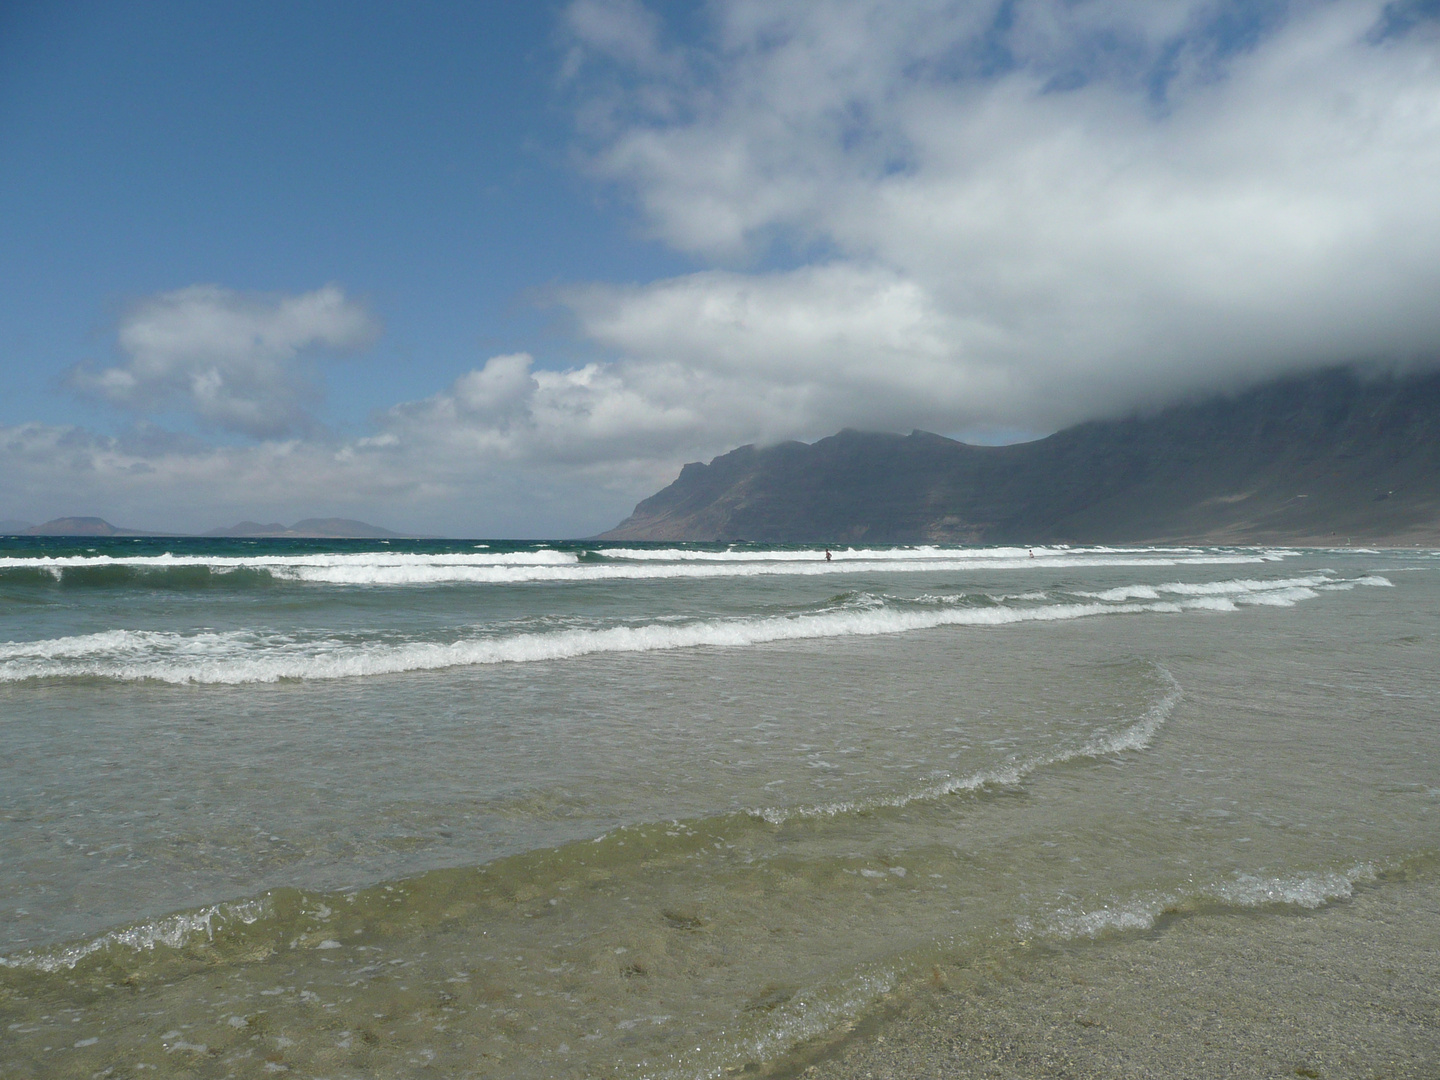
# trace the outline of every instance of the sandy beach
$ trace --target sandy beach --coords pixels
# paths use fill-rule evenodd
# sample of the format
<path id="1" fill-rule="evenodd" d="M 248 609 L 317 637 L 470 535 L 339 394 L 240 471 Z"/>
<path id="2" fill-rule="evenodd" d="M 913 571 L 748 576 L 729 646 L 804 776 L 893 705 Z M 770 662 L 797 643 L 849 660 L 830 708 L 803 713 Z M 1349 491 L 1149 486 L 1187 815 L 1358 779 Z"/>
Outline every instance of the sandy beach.
<path id="1" fill-rule="evenodd" d="M 895 1003 L 889 1015 L 858 1026 L 848 1037 L 790 1060 L 781 1074 L 820 1080 L 898 1080 L 915 1077 L 969 1078 L 1210 1077 L 1429 1078 L 1440 1076 L 1440 884 L 1432 872 L 1419 879 L 1385 881 L 1360 888 L 1353 897 L 1315 911 L 1215 912 L 1171 917 L 1148 933 L 1036 948 L 934 972 L 934 986 Z"/>

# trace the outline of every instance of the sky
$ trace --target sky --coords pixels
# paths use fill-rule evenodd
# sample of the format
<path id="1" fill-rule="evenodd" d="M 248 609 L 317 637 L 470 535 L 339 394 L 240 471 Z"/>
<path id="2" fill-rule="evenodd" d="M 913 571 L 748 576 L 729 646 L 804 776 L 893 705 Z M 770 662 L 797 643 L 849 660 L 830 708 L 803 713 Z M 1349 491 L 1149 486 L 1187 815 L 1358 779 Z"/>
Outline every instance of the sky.
<path id="1" fill-rule="evenodd" d="M 179 531 L 316 516 L 351 516 L 403 532 L 482 537 L 576 537 L 603 531 L 692 462 L 750 443 L 817 439 L 848 426 L 1005 442 L 1340 363 L 1405 371 L 1440 366 L 1440 0 L 813 0 L 333 3 L 8 0 L 0 23 L 0 520 L 95 514 L 123 526 Z"/>

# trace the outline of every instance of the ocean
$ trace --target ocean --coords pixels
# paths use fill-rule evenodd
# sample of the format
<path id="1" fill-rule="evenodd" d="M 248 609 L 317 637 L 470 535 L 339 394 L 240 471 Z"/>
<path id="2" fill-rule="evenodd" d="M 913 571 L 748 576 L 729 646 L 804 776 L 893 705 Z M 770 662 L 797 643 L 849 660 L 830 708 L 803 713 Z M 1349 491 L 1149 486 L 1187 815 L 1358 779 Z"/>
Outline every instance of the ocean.
<path id="1" fill-rule="evenodd" d="M 956 970 L 1030 970 L 1072 942 L 1117 955 L 1192 914 L 1257 935 L 1440 871 L 1440 552 L 1223 548 L 831 548 L 580 543 L 6 538 L 0 554 L 0 1077 L 714 1077 L 738 1070 L 774 1072 Z"/>

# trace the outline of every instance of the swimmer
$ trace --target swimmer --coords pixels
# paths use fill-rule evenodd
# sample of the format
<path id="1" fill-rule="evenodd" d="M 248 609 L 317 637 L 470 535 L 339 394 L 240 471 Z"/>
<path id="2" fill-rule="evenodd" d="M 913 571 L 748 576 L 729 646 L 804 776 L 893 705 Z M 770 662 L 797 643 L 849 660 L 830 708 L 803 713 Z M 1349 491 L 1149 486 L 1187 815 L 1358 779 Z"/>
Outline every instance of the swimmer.
<path id="1" fill-rule="evenodd" d="M 825 560 L 828 562 L 832 561 L 832 553 L 828 548 L 825 552 Z"/>

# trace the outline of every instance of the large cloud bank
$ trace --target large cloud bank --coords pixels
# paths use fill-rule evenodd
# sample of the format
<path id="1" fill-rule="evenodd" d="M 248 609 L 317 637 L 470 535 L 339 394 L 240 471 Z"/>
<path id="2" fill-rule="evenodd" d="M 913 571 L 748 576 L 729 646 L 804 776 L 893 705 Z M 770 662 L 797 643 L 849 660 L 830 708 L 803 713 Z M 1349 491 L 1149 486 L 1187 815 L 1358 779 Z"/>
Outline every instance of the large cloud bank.
<path id="1" fill-rule="evenodd" d="M 1440 358 L 1440 41 L 1432 3 L 1011 0 L 911 3 L 740 0 L 707 8 L 705 33 L 682 32 L 633 0 L 579 0 L 565 11 L 564 91 L 576 101 L 580 168 L 630 201 L 640 227 L 705 268 L 683 277 L 629 284 L 574 284 L 556 295 L 600 360 L 560 372 L 526 354 L 493 357 L 436 394 L 384 410 L 364 439 L 334 439 L 318 426 L 309 356 L 361 348 L 379 331 L 375 318 L 336 286 L 289 298 L 193 287 L 140 303 L 119 326 L 121 364 L 71 373 L 73 387 L 143 417 L 185 409 L 205 428 L 250 438 L 222 446 L 140 425 L 125 439 L 33 424 L 0 432 L 1 492 L 17 510 L 61 489 L 71 505 L 122 505 L 131 520 L 190 499 L 192 527 L 236 512 L 342 511 L 418 528 L 520 535 L 585 533 L 608 526 L 680 465 L 747 441 L 818 437 L 845 425 L 974 435 L 1046 431 L 1067 423 L 1332 363 L 1426 366 Z"/>
<path id="2" fill-rule="evenodd" d="M 631 192 L 655 237 L 716 264 L 712 271 L 626 289 L 583 289 L 572 298 L 586 333 L 636 362 L 682 365 L 723 384 L 739 399 L 782 403 L 754 416 L 753 434 L 821 433 L 843 424 L 964 430 L 994 425 L 1036 430 L 1296 369 L 1348 362 L 1431 363 L 1440 353 L 1440 43 L 1420 4 L 1203 2 L 833 3 L 744 0 L 717 9 L 713 45 L 667 48 L 664 25 L 637 5 L 584 0 L 571 10 L 577 72 L 609 81 L 588 112 L 593 171 Z"/>

